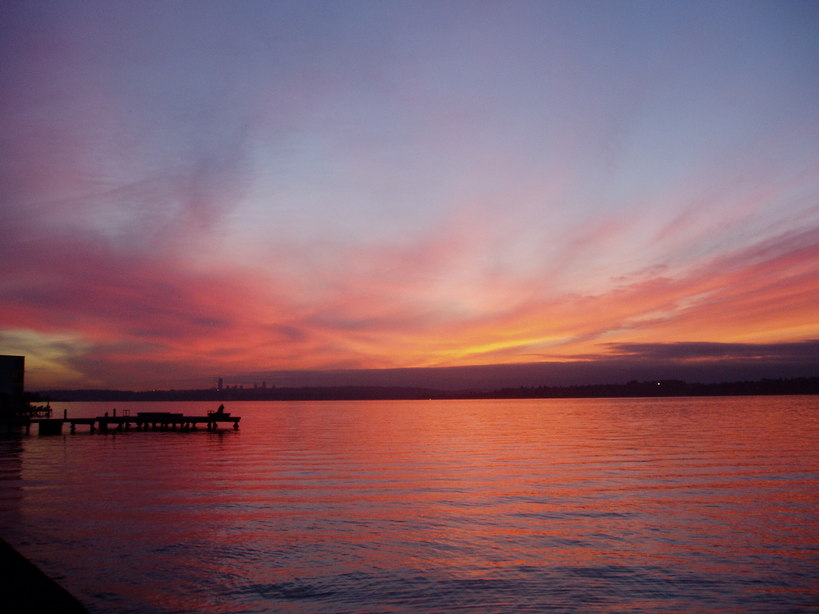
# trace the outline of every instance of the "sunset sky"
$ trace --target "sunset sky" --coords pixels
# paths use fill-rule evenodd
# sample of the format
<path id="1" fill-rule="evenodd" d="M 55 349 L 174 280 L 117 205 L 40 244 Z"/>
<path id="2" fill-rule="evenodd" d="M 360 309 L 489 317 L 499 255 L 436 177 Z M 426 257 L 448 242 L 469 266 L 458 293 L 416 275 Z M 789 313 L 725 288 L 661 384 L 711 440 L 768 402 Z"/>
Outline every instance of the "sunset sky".
<path id="1" fill-rule="evenodd" d="M 457 386 L 466 372 L 513 385 L 647 377 L 819 376 L 819 2 L 494 1 L 158 2 L 9 1 L 0 3 L 0 220 L 0 353 L 26 355 L 27 388 L 206 388 L 222 376 L 226 383 L 430 383 Z"/>

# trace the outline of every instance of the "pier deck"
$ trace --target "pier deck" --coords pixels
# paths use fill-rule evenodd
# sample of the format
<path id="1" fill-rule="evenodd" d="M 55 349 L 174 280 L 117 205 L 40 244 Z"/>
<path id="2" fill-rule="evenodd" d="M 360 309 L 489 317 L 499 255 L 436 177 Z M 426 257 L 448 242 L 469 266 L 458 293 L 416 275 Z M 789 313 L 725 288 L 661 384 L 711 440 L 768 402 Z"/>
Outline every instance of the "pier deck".
<path id="1" fill-rule="evenodd" d="M 63 424 L 69 424 L 71 433 L 76 432 L 77 426 L 87 426 L 91 432 L 99 431 L 103 433 L 113 431 L 123 431 L 132 429 L 140 431 L 166 431 L 170 430 L 185 431 L 197 430 L 198 426 L 204 425 L 205 429 L 209 431 L 217 431 L 220 424 L 232 424 L 234 430 L 238 430 L 241 417 L 233 416 L 228 413 L 210 412 L 204 416 L 187 416 L 181 413 L 163 412 L 140 412 L 135 415 L 125 414 L 117 416 L 115 409 L 113 415 L 106 414 L 92 418 L 70 418 L 66 415 L 62 418 L 33 418 L 19 424 L 25 428 L 27 434 L 30 430 L 30 424 L 37 424 L 40 435 L 55 434 L 62 434 Z"/>

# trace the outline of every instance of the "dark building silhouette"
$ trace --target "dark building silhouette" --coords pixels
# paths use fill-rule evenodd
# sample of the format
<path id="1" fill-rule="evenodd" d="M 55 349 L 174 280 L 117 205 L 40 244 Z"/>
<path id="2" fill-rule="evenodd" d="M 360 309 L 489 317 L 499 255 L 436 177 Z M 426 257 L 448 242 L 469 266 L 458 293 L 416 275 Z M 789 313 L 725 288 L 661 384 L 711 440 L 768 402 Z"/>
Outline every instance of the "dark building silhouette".
<path id="1" fill-rule="evenodd" d="M 12 413 L 18 411 L 24 404 L 24 388 L 25 356 L 0 355 L 0 412 L 7 413 Z"/>
<path id="2" fill-rule="evenodd" d="M 19 396 L 23 396 L 24 386 L 25 356 L 0 355 L 0 394 L 6 395 Z"/>

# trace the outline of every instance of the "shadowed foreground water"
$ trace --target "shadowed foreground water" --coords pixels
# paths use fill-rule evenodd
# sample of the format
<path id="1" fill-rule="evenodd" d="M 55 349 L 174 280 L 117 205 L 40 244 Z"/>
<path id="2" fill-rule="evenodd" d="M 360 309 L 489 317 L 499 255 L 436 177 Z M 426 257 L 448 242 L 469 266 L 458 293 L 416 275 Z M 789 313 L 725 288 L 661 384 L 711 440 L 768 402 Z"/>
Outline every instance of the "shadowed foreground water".
<path id="1" fill-rule="evenodd" d="M 240 431 L 143 432 L 15 436 L 0 439 L 0 533 L 47 572 L 54 575 L 94 613 L 237 612 L 804 612 L 819 607 L 819 397 L 739 397 L 731 398 L 275 403 L 232 403 L 226 409 L 243 417 Z M 203 413 L 211 407 L 198 403 L 135 404 L 120 409 Z M 58 404 L 73 416 L 92 416 L 111 409 L 111 404 Z"/>

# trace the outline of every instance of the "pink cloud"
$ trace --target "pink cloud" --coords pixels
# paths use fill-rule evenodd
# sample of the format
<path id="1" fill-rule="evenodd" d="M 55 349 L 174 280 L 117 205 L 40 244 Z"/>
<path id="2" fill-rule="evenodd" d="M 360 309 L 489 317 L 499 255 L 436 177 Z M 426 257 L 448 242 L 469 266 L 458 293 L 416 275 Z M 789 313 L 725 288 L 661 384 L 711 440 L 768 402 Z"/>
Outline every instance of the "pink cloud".
<path id="1" fill-rule="evenodd" d="M 623 227 L 602 220 L 559 247 L 561 258 L 541 262 L 527 275 L 511 275 L 478 265 L 481 250 L 494 235 L 478 223 L 458 234 L 447 228 L 425 240 L 402 245 L 332 246 L 326 254 L 335 260 L 292 265 L 280 274 L 275 264 L 267 267 L 197 266 L 169 250 L 121 252 L 108 243 L 52 237 L 47 251 L 27 241 L 16 245 L 15 261 L 5 260 L 0 299 L 6 329 L 27 329 L 55 335 L 70 332 L 84 341 L 72 363 L 88 377 L 147 386 L 152 377 L 168 379 L 270 369 L 374 368 L 523 362 L 606 354 L 606 343 L 796 341 L 817 336 L 816 314 L 819 237 L 815 229 L 783 235 L 693 263 L 683 269 L 656 267 L 623 276 L 595 292 L 579 292 L 551 280 L 561 261 L 573 262 L 598 246 L 617 243 Z M 293 243 L 270 251 L 277 258 L 297 260 L 312 247 Z"/>

